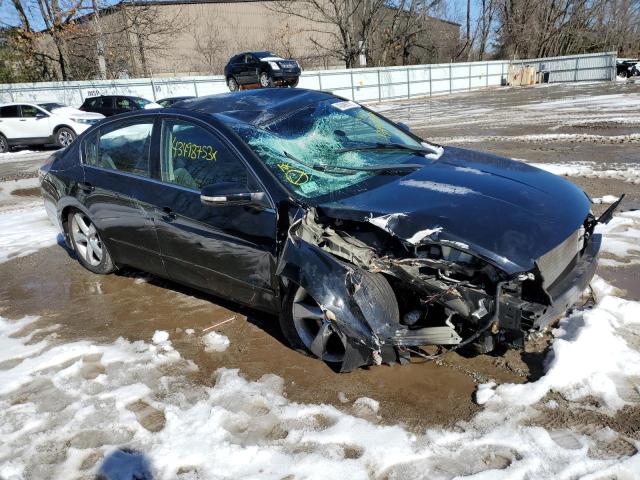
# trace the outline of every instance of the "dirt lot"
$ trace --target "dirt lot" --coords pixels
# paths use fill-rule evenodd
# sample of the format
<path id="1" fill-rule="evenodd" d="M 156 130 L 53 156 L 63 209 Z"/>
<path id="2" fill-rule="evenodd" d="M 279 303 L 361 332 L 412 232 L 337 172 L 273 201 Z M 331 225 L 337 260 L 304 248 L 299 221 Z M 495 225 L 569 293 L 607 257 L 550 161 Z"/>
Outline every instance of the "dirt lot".
<path id="1" fill-rule="evenodd" d="M 58 341 L 85 340 L 111 343 L 121 336 L 131 340 L 149 341 L 157 329 L 169 332 L 174 346 L 185 359 L 193 360 L 198 369 L 189 375 L 189 381 L 199 385 L 213 385 L 215 370 L 220 367 L 237 368 L 250 380 L 272 373 L 284 378 L 286 398 L 296 402 L 327 403 L 345 410 L 355 398 L 370 397 L 380 401 L 379 423 L 403 425 L 414 432 L 428 426 L 452 427 L 462 420 L 469 420 L 481 407 L 473 401 L 477 384 L 489 381 L 519 383 L 539 378 L 543 371 L 543 361 L 549 342 L 548 335 L 531 341 L 524 352 L 510 351 L 505 354 L 469 358 L 453 353 L 437 364 L 417 360 L 409 366 L 384 366 L 338 375 L 319 362 L 288 349 L 278 330 L 276 319 L 259 313 L 247 311 L 226 302 L 138 272 L 129 272 L 108 276 L 96 276 L 83 269 L 61 244 L 0 264 L 0 315 L 14 320 L 27 315 L 41 315 L 40 325 L 50 322 L 62 325 L 57 331 Z M 484 91 L 407 102 L 401 101 L 374 106 L 393 119 L 406 122 L 420 135 L 445 144 L 483 150 L 530 162 L 582 166 L 587 162 L 591 173 L 569 177 L 594 197 L 627 193 L 624 208 L 640 207 L 640 178 L 628 173 L 629 169 L 640 169 L 640 106 L 640 84 L 575 84 L 567 85 Z M 637 266 L 600 268 L 599 274 L 624 291 L 624 297 L 640 299 L 640 271 Z M 568 426 L 587 423 L 594 429 L 612 425 L 615 430 L 623 421 L 589 414 L 586 406 L 581 418 L 569 413 L 543 416 L 537 424 Z M 11 162 L 0 160 L 0 175 L 4 180 L 31 177 L 47 152 Z M 214 329 L 228 337 L 232 345 L 223 353 L 205 353 L 200 333 L 227 319 L 233 319 Z M 37 191 L 28 183 L 0 201 L 0 208 L 36 200 Z M 638 408 L 624 412 L 638 436 Z M 625 443 L 619 453 L 633 453 L 634 448 Z M 602 211 L 607 205 L 595 205 L 596 211 Z"/>

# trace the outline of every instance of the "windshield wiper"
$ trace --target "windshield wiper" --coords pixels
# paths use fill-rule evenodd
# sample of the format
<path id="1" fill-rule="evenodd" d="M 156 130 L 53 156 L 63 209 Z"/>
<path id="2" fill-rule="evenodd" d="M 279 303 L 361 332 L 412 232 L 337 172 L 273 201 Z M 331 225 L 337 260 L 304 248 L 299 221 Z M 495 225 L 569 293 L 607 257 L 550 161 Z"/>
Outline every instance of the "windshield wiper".
<path id="1" fill-rule="evenodd" d="M 384 150 L 407 150 L 419 154 L 426 154 L 433 153 L 433 150 L 422 147 L 416 147 L 408 145 L 393 143 L 376 143 L 372 144 L 367 143 L 343 148 L 337 150 L 336 153 L 344 153 L 354 151 L 371 150 L 369 151 Z"/>
<path id="2" fill-rule="evenodd" d="M 359 172 L 393 172 L 407 170 L 413 170 L 422 168 L 426 165 L 420 164 L 393 164 L 371 165 L 354 166 L 338 165 L 333 165 L 329 166 L 321 164 L 316 164 L 308 163 L 294 156 L 288 152 L 283 150 L 283 154 L 288 158 L 306 167 L 320 172 L 349 175 L 353 175 Z"/>

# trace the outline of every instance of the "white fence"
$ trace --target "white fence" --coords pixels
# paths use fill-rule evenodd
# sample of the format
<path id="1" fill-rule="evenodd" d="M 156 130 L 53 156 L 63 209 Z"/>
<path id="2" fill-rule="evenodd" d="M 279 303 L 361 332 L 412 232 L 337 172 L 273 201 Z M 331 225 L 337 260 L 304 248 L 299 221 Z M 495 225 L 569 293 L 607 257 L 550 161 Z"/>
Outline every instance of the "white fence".
<path id="1" fill-rule="evenodd" d="M 615 79 L 616 52 L 601 53 L 538 59 L 509 61 L 505 60 L 478 62 L 421 65 L 413 66 L 313 71 L 303 72 L 298 87 L 328 91 L 361 102 L 368 102 L 451 93 L 505 85 L 509 64 L 534 65 L 538 71 L 548 72 L 548 82 L 611 80 Z M 56 101 L 67 105 L 80 106 L 86 97 L 113 94 L 133 95 L 155 100 L 167 97 L 192 95 L 199 96 L 228 92 L 224 76 L 200 76 L 175 78 L 150 78 L 102 81 L 48 82 L 29 84 L 0 84 L 0 102 L 22 101 L 27 102 Z"/>

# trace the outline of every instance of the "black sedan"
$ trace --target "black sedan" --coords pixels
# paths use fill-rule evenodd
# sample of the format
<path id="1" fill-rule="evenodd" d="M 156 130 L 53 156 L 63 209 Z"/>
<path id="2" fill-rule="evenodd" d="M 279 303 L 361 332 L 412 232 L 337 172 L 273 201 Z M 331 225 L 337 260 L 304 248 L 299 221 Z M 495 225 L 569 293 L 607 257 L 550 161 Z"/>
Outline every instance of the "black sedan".
<path id="1" fill-rule="evenodd" d="M 244 85 L 252 85 L 256 84 L 263 88 L 277 86 L 288 86 L 293 87 L 297 86 L 301 72 L 300 66 L 296 60 L 282 58 L 274 53 L 267 51 L 247 52 L 232 57 L 224 68 L 224 72 L 229 90 L 234 92 Z"/>
<path id="2" fill-rule="evenodd" d="M 197 97 L 191 96 L 179 96 L 175 97 L 170 97 L 161 99 L 156 102 L 156 103 L 164 108 L 172 107 L 175 104 L 181 101 L 191 99 Z"/>
<path id="3" fill-rule="evenodd" d="M 83 266 L 96 273 L 106 274 L 128 265 L 279 316 L 283 334 L 295 349 L 315 355 L 343 372 L 372 363 L 405 361 L 423 345 L 443 345 L 450 350 L 465 346 L 484 353 L 501 344 L 522 347 L 527 332 L 545 327 L 564 313 L 579 297 L 594 275 L 600 243 L 586 193 L 564 179 L 522 163 L 484 153 L 431 144 L 365 107 L 324 92 L 280 88 L 221 95 L 183 101 L 180 108 L 135 112 L 107 120 L 87 130 L 68 148 L 57 153 L 41 174 L 46 209 Z M 601 219 L 609 219 L 615 205 Z"/>

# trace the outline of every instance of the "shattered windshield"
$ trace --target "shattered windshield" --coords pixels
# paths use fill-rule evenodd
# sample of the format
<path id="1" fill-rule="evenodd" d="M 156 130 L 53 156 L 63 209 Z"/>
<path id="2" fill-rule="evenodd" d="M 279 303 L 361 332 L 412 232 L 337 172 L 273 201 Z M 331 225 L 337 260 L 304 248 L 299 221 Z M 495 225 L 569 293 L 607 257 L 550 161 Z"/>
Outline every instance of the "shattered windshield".
<path id="1" fill-rule="evenodd" d="M 294 194 L 307 198 L 317 197 L 341 190 L 378 175 L 405 174 L 411 171 L 409 167 L 418 168 L 424 163 L 424 155 L 429 153 L 428 146 L 415 140 L 399 128 L 361 107 L 357 103 L 336 98 L 308 105 L 289 114 L 255 125 L 235 122 L 229 124 L 248 144 L 274 173 Z"/>

